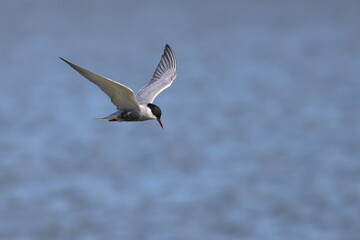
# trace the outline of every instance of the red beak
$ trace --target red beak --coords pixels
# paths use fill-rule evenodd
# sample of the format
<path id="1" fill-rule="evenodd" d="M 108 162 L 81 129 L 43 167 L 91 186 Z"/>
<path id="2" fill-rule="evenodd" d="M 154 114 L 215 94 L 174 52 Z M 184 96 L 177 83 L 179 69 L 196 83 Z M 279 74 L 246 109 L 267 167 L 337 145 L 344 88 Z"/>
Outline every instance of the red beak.
<path id="1" fill-rule="evenodd" d="M 157 118 L 157 120 L 162 128 L 164 129 L 163 125 L 160 119 L 161 118 Z"/>

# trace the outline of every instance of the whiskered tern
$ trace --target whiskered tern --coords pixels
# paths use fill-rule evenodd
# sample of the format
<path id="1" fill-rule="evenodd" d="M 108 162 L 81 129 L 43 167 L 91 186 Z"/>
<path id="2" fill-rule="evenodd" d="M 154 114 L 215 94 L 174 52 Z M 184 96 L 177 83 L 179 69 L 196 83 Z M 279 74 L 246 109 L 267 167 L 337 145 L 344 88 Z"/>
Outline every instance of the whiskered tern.
<path id="1" fill-rule="evenodd" d="M 107 78 L 94 73 L 79 66 L 62 58 L 60 58 L 83 76 L 96 85 L 110 97 L 112 103 L 117 107 L 117 111 L 108 116 L 99 118 L 100 119 L 107 119 L 111 121 L 121 122 L 126 121 L 134 121 L 157 120 L 162 128 L 161 116 L 162 114 L 161 109 L 156 105 L 153 102 L 157 95 L 170 86 L 176 77 L 176 58 L 170 46 L 166 44 L 162 57 L 149 83 L 144 87 L 135 95 L 133 90 L 124 85 Z"/>

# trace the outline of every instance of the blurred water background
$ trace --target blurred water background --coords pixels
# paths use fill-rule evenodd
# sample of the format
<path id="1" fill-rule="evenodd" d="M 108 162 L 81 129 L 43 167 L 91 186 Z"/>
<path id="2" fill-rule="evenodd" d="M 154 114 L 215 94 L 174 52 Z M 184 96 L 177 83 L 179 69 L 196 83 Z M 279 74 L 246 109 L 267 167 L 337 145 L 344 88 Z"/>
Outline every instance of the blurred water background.
<path id="1" fill-rule="evenodd" d="M 360 138 L 359 115 L 360 65 L 360 1 L 281 1 L 97 1 L 93 0 L 63 1 L 17 1 L 3 0 L 0 4 L 1 55 L 0 122 L 0 239 L 13 240 L 107 239 L 206 240 L 228 239 L 347 240 L 360 239 Z M 172 46 L 178 61 L 178 76 L 173 85 L 154 101 L 163 111 L 164 130 L 154 121 L 135 123 L 111 123 L 93 118 L 113 113 L 115 108 L 102 92 L 60 60 L 60 56 L 102 75 L 109 77 L 137 90 L 148 82 L 159 60 L 166 42 Z"/>

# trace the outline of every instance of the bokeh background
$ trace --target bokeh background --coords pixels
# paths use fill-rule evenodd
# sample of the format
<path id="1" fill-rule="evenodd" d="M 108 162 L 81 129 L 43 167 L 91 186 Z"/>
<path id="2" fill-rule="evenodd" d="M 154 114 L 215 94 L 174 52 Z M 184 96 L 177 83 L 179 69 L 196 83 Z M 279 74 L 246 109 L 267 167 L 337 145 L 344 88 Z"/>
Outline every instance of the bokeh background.
<path id="1" fill-rule="evenodd" d="M 0 239 L 13 240 L 107 239 L 206 240 L 224 239 L 351 240 L 360 239 L 360 138 L 359 115 L 360 67 L 360 1 L 339 1 L 260 1 L 97 1 L 93 0 L 33 1 L 18 1 L 2 0 L 0 4 L 0 69 L 1 73 L 0 104 Z M 159 60 L 166 42 L 172 46 L 178 61 L 178 76 L 173 85 L 154 101 L 163 111 L 164 130 L 154 121 L 135 123 L 111 123 L 93 118 L 113 113 L 115 108 L 100 90 L 57 58 L 63 57 L 95 72 L 111 78 L 137 90 L 148 82 Z"/>

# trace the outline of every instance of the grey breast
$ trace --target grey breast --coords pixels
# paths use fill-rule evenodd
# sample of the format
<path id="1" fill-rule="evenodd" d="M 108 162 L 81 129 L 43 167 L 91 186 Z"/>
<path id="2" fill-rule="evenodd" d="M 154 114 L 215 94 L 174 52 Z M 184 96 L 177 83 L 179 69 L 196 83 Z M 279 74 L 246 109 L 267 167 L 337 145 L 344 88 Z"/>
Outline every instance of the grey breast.
<path id="1" fill-rule="evenodd" d="M 135 111 L 124 111 L 120 114 L 120 118 L 126 121 L 139 121 L 140 117 L 140 116 L 139 112 Z"/>

